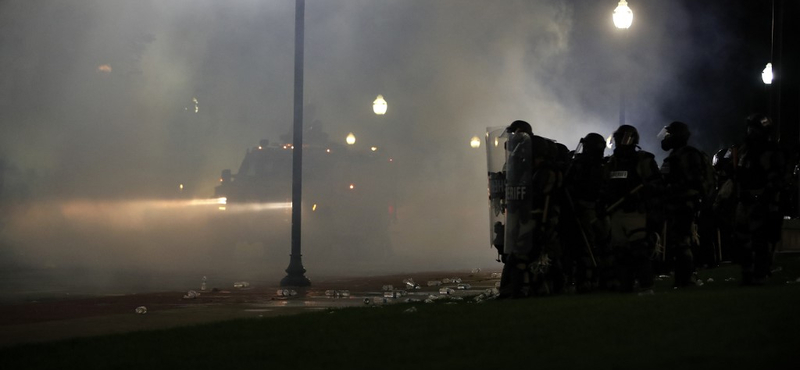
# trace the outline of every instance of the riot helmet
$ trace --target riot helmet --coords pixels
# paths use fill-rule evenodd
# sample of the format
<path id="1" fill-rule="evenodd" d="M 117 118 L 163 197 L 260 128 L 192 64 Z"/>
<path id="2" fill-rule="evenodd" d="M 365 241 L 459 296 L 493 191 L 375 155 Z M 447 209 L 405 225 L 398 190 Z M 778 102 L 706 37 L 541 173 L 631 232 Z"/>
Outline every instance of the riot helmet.
<path id="1" fill-rule="evenodd" d="M 674 121 L 662 129 L 658 136 L 661 142 L 662 149 L 666 151 L 684 146 L 686 145 L 691 134 L 688 128 L 688 125 L 682 122 Z"/>
<path id="2" fill-rule="evenodd" d="M 514 120 L 506 129 L 506 134 L 512 134 L 519 130 L 526 133 L 530 136 L 533 136 L 532 127 L 528 122 L 520 120 Z"/>
<path id="3" fill-rule="evenodd" d="M 575 155 L 583 155 L 595 157 L 596 156 L 602 157 L 604 151 L 606 147 L 606 142 L 604 138 L 600 134 L 594 133 L 589 133 L 583 138 L 581 138 L 579 143 L 575 151 Z"/>
<path id="4" fill-rule="evenodd" d="M 626 147 L 633 147 L 639 144 L 639 135 L 638 131 L 635 127 L 628 125 L 622 125 L 613 133 L 613 143 L 615 148 Z"/>
<path id="5" fill-rule="evenodd" d="M 768 141 L 772 132 L 773 124 L 769 117 L 759 113 L 750 115 L 746 119 L 746 141 L 751 142 L 761 142 Z"/>
<path id="6" fill-rule="evenodd" d="M 723 148 L 715 153 L 712 159 L 712 165 L 718 173 L 726 173 L 731 170 L 732 164 L 732 156 L 733 152 L 731 148 Z"/>

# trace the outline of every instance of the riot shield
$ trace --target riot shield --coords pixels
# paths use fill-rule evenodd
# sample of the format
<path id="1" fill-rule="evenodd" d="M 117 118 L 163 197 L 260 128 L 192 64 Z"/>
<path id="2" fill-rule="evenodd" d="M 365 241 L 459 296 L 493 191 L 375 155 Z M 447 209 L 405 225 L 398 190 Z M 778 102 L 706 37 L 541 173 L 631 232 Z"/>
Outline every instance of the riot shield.
<path id="1" fill-rule="evenodd" d="M 506 144 L 506 188 L 505 192 L 506 212 L 505 235 L 505 254 L 528 255 L 532 248 L 534 222 L 531 216 L 533 194 L 532 193 L 532 140 L 528 134 L 518 132 L 510 135 Z"/>
<path id="2" fill-rule="evenodd" d="M 487 156 L 489 208 L 490 246 L 498 249 L 498 253 L 504 253 L 505 224 L 505 212 L 506 208 L 505 199 L 505 165 L 506 157 L 505 150 L 507 137 L 504 127 L 488 127 L 486 132 L 485 141 Z"/>

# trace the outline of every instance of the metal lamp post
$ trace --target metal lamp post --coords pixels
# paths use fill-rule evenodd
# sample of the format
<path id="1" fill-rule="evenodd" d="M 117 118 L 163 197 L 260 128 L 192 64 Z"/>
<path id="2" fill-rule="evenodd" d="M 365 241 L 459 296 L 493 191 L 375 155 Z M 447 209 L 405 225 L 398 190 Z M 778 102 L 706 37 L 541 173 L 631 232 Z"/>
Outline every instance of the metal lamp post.
<path id="1" fill-rule="evenodd" d="M 309 286 L 310 282 L 303 274 L 307 271 L 303 268 L 301 251 L 302 189 L 302 176 L 303 94 L 304 39 L 304 0 L 296 0 L 295 37 L 295 58 L 294 91 L 293 154 L 292 197 L 291 251 L 290 262 L 286 270 L 287 274 L 280 282 L 280 286 Z"/>
<path id="2" fill-rule="evenodd" d="M 624 31 L 629 29 L 632 24 L 633 16 L 631 9 L 628 6 L 626 0 L 620 0 L 617 7 L 614 11 L 612 16 L 614 24 L 617 28 Z M 620 93 L 619 124 L 621 125 L 625 124 L 625 81 L 624 83 L 625 74 L 621 72 Z"/>

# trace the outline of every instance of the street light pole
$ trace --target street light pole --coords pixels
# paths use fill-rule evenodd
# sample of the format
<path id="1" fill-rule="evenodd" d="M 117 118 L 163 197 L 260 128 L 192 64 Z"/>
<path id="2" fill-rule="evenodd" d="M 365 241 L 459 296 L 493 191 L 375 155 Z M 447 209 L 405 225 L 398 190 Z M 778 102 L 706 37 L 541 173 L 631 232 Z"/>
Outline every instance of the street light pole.
<path id="1" fill-rule="evenodd" d="M 632 23 L 633 15 L 631 10 L 628 6 L 626 0 L 620 0 L 617 7 L 614 11 L 612 17 L 614 23 L 616 27 L 626 34 Z M 626 103 L 625 98 L 625 68 L 623 68 L 620 77 L 620 99 L 619 120 L 619 124 L 622 125 L 626 123 L 625 108 Z M 622 48 L 624 53 L 621 57 L 626 61 L 627 55 L 627 39 L 623 34 L 623 44 Z"/>
<path id="2" fill-rule="evenodd" d="M 303 275 L 306 271 L 302 264 L 301 244 L 302 196 L 302 175 L 303 125 L 303 77 L 304 55 L 304 0 L 296 0 L 295 27 L 295 58 L 294 91 L 293 154 L 292 197 L 291 251 L 290 262 L 286 270 L 287 274 L 280 282 L 280 286 L 310 286 L 310 281 Z"/>

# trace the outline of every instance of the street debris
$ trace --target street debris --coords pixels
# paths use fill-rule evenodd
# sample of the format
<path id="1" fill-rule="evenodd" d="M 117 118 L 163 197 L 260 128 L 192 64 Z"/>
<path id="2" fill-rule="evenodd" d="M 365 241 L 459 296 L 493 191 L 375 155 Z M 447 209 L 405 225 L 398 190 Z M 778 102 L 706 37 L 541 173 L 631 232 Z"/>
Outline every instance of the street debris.
<path id="1" fill-rule="evenodd" d="M 145 314 L 147 312 L 147 308 L 144 306 L 140 306 L 136 308 L 135 311 L 136 314 Z"/>
<path id="2" fill-rule="evenodd" d="M 403 282 L 405 285 L 407 289 L 421 289 L 420 285 L 415 282 L 414 282 L 413 278 L 406 278 L 408 279 L 404 279 Z"/>
<path id="3" fill-rule="evenodd" d="M 240 282 L 236 282 L 233 284 L 234 288 L 240 289 L 247 288 L 251 285 L 248 282 L 244 281 L 238 281 Z"/>
<path id="4" fill-rule="evenodd" d="M 193 290 L 189 290 L 186 295 L 183 296 L 183 299 L 196 299 L 201 294 Z"/>
<path id="5" fill-rule="evenodd" d="M 296 296 L 297 294 L 298 293 L 294 290 L 286 289 L 278 289 L 276 293 L 277 293 L 278 296 L 285 297 Z"/>
<path id="6" fill-rule="evenodd" d="M 348 290 L 326 290 L 324 294 L 328 297 L 335 298 L 339 298 L 350 297 L 350 291 Z"/>

